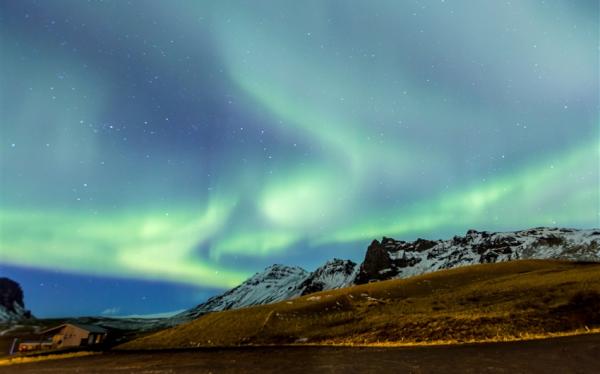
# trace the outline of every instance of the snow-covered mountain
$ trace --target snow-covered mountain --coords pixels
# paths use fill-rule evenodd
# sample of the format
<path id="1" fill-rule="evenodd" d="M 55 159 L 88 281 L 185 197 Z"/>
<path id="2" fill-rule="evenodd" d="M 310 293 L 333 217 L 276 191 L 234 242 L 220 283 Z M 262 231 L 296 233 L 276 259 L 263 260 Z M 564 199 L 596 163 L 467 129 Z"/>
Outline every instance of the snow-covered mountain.
<path id="1" fill-rule="evenodd" d="M 354 283 L 359 284 L 380 280 L 396 278 L 404 278 L 433 271 L 467 265 L 524 259 L 560 259 L 578 261 L 600 261 L 600 229 L 581 230 L 558 228 L 535 228 L 527 230 L 512 232 L 492 232 L 469 230 L 464 237 L 456 236 L 452 239 L 434 241 L 419 239 L 413 242 L 400 241 L 384 237 L 381 242 L 375 240 L 370 245 Z"/>
<path id="2" fill-rule="evenodd" d="M 240 308 L 248 306 L 272 303 L 315 292 L 388 279 L 403 278 L 444 269 L 475 264 L 525 259 L 561 259 L 577 261 L 600 261 L 600 229 L 585 230 L 550 228 L 537 228 L 528 230 L 511 232 L 491 232 L 470 230 L 462 237 L 457 236 L 448 240 L 432 240 L 418 239 L 412 242 L 400 241 L 385 237 L 380 241 L 374 240 L 368 248 L 363 262 L 360 266 L 349 260 L 332 259 L 311 273 L 300 268 L 277 265 L 268 266 L 263 272 L 256 274 L 238 286 L 195 307 L 170 319 L 168 324 L 175 324 L 196 318 L 209 312 Z"/>
<path id="3" fill-rule="evenodd" d="M 355 278 L 358 272 L 359 268 L 356 263 L 349 260 L 334 259 L 333 260 L 329 260 L 322 266 L 318 268 L 307 276 L 303 282 L 296 288 L 300 291 L 299 296 L 321 291 L 346 287 L 352 285 Z"/>
<path id="4" fill-rule="evenodd" d="M 210 298 L 205 302 L 170 319 L 171 324 L 178 323 L 196 318 L 209 312 L 219 311 L 272 303 L 300 296 L 305 294 L 324 290 L 344 287 L 352 284 L 358 270 L 357 264 L 348 260 L 333 259 L 311 273 L 299 267 L 291 267 L 277 264 L 267 267 L 262 273 L 257 273 L 238 286 L 220 295 Z"/>
<path id="5" fill-rule="evenodd" d="M 302 294 L 296 287 L 301 283 L 310 275 L 307 271 L 299 267 L 292 267 L 277 264 L 267 267 L 262 273 L 257 273 L 238 286 L 220 295 L 209 298 L 206 302 L 173 317 L 174 320 L 186 320 L 193 319 L 209 312 L 240 308 L 255 305 L 266 304 L 280 301 L 294 297 Z"/>
<path id="6" fill-rule="evenodd" d="M 13 322 L 22 320 L 27 318 L 31 318 L 31 313 L 25 309 L 23 298 L 23 291 L 18 283 L 8 278 L 0 278 L 0 322 Z"/>

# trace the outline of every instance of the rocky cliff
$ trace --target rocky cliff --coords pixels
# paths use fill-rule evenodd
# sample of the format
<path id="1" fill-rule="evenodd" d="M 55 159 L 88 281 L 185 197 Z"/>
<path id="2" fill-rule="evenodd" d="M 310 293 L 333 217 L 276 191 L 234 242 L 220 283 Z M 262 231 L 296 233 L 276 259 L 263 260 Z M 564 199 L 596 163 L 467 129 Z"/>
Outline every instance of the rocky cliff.
<path id="1" fill-rule="evenodd" d="M 17 321 L 28 318 L 31 318 L 31 313 L 25 309 L 23 291 L 18 283 L 8 278 L 2 277 L 0 280 L 0 322 L 10 322 Z"/>

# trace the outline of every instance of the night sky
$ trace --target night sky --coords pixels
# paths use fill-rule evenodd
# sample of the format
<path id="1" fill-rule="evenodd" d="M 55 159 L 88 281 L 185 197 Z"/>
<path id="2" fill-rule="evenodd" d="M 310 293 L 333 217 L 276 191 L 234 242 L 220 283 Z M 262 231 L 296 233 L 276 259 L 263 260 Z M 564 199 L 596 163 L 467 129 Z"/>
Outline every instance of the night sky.
<path id="1" fill-rule="evenodd" d="M 599 226 L 599 7 L 597 1 L 316 1 L 0 1 L 0 273 L 23 284 L 27 306 L 38 316 L 81 315 L 122 315 L 166 312 L 189 307 L 275 262 L 302 266 L 311 270 L 333 256 L 361 261 L 369 241 L 385 235 L 400 239 L 451 237 L 469 230 L 512 230 L 538 226 L 595 227 Z"/>

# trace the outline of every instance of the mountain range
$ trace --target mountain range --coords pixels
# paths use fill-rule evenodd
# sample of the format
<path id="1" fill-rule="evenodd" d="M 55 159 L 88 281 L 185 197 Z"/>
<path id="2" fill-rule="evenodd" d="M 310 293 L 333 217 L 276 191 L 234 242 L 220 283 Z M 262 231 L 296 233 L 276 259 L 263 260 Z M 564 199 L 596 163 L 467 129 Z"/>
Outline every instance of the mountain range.
<path id="1" fill-rule="evenodd" d="M 420 239 L 410 242 L 383 237 L 381 241 L 375 240 L 368 246 L 364 260 L 360 265 L 348 260 L 332 259 L 311 273 L 301 268 L 276 264 L 268 267 L 262 272 L 255 274 L 240 285 L 197 306 L 173 317 L 168 321 L 171 325 L 195 319 L 206 313 L 273 303 L 320 291 L 335 289 L 377 281 L 410 277 L 439 270 L 477 264 L 500 262 L 523 259 L 559 259 L 563 260 L 600 262 L 600 229 L 577 230 L 577 229 L 540 227 L 526 230 L 510 232 L 493 232 L 470 230 L 463 236 L 456 236 L 447 240 L 434 240 Z"/>
<path id="2" fill-rule="evenodd" d="M 414 241 L 403 241 L 385 237 L 380 240 L 373 240 L 367 248 L 363 262 L 358 264 L 350 260 L 333 259 L 311 272 L 296 266 L 276 264 L 267 267 L 264 271 L 257 273 L 239 285 L 192 308 L 169 318 L 155 319 L 131 318 L 127 319 L 95 318 L 87 322 L 107 327 L 128 330 L 146 330 L 177 325 L 197 318 L 208 313 L 274 303 L 321 291 L 343 288 L 383 280 L 406 278 L 439 270 L 478 264 L 502 262 L 523 259 L 556 259 L 578 261 L 600 262 L 600 229 L 538 228 L 509 232 L 493 232 L 470 230 L 464 235 L 445 240 L 429 240 L 420 238 Z M 31 317 L 31 313 L 25 309 L 21 287 L 15 282 L 7 278 L 0 278 L 0 321 L 16 321 Z"/>

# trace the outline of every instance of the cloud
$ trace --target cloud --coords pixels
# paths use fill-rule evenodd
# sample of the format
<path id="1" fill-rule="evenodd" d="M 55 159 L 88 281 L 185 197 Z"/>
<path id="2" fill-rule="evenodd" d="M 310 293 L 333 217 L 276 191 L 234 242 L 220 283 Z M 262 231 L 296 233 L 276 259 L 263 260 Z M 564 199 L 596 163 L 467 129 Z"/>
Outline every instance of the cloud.
<path id="1" fill-rule="evenodd" d="M 106 309 L 101 312 L 101 315 L 108 315 L 112 316 L 116 315 L 120 312 L 121 308 L 119 307 L 111 307 Z"/>

